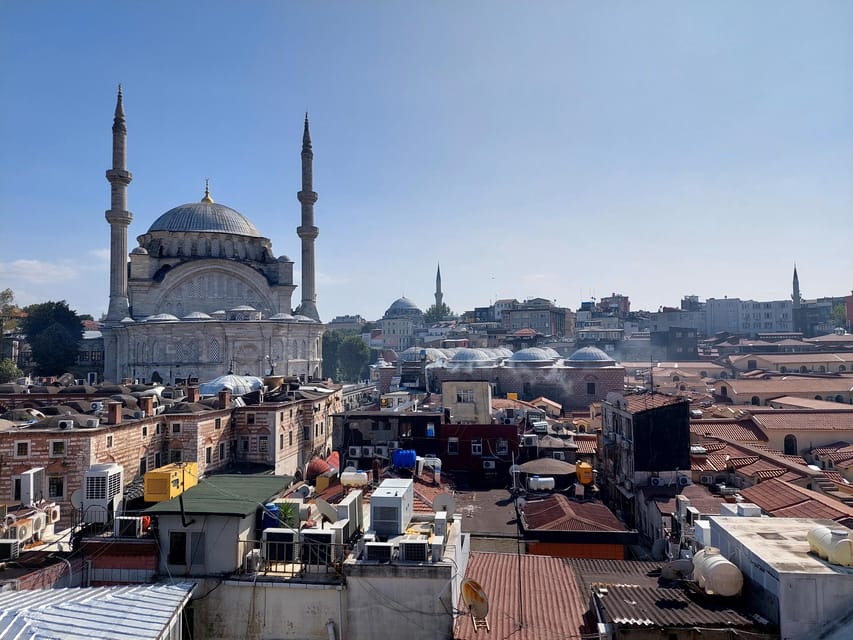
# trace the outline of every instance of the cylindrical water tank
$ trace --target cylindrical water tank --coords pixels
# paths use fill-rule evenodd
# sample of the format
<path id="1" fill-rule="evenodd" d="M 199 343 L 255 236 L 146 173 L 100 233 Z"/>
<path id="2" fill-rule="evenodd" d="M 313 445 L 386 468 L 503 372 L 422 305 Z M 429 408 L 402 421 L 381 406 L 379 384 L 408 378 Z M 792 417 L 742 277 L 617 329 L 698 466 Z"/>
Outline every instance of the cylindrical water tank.
<path id="1" fill-rule="evenodd" d="M 262 520 L 262 529 L 273 528 L 277 528 L 281 526 L 279 507 L 276 503 L 268 503 L 264 505 Z"/>
<path id="2" fill-rule="evenodd" d="M 547 490 L 554 489 L 555 485 L 555 481 L 553 477 L 547 477 L 533 476 L 528 479 L 528 488 L 531 490 Z"/>
<path id="3" fill-rule="evenodd" d="M 718 594 L 722 596 L 729 597 L 739 594 L 743 585 L 743 576 L 738 567 L 722 556 L 717 548 L 707 547 L 695 553 L 693 560 L 694 572 L 694 578 L 707 594 Z"/>
<path id="4" fill-rule="evenodd" d="M 346 471 L 340 474 L 340 481 L 343 486 L 350 487 L 360 487 L 365 486 L 368 482 L 368 474 L 364 471 Z"/>
<path id="5" fill-rule="evenodd" d="M 392 465 L 396 468 L 404 468 L 411 469 L 415 467 L 416 457 L 416 452 L 412 450 L 397 449 L 392 454 Z"/>
<path id="6" fill-rule="evenodd" d="M 807 540 L 810 547 L 810 551 L 824 559 L 828 559 L 829 551 L 829 544 L 832 537 L 830 529 L 825 526 L 817 526 L 809 531 L 807 535 Z"/>
<path id="7" fill-rule="evenodd" d="M 809 531 L 807 538 L 811 551 L 815 553 L 820 557 L 832 563 L 847 566 L 853 566 L 853 541 L 850 537 L 847 529 L 830 529 L 824 526 L 818 526 Z"/>

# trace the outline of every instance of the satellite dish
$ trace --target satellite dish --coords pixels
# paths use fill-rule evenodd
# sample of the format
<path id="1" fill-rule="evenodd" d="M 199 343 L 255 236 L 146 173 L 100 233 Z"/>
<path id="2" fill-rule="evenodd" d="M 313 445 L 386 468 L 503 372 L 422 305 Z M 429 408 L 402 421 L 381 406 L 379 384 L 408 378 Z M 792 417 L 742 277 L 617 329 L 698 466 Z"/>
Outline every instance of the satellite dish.
<path id="1" fill-rule="evenodd" d="M 346 467 L 343 471 L 343 473 L 353 473 L 357 472 L 357 468 L 354 466 L 352 466 L 351 465 Z"/>
<path id="2" fill-rule="evenodd" d="M 321 498 L 316 498 L 315 503 L 321 515 L 326 518 L 329 522 L 336 523 L 338 519 L 337 510 L 327 502 Z"/>
<path id="3" fill-rule="evenodd" d="M 446 493 L 439 493 L 434 499 L 432 503 L 432 507 L 435 512 L 445 511 L 450 514 L 454 513 L 456 508 L 456 503 L 454 498 L 450 495 Z"/>
<path id="4" fill-rule="evenodd" d="M 74 491 L 70 497 L 70 501 L 73 507 L 78 511 L 82 510 L 83 502 L 83 492 L 82 488 Z"/>
<path id="5" fill-rule="evenodd" d="M 487 595 L 480 584 L 473 579 L 467 578 L 462 583 L 461 587 L 463 599 L 471 614 L 476 618 L 486 618 L 489 611 L 489 603 Z"/>

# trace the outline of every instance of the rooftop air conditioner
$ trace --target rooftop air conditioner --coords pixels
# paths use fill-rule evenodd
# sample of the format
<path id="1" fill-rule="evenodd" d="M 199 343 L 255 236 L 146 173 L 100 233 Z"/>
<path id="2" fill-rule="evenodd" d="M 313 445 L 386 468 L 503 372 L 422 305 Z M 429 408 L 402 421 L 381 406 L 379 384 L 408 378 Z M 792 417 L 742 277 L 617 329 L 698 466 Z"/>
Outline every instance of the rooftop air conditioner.
<path id="1" fill-rule="evenodd" d="M 48 516 L 43 512 L 38 510 L 32 517 L 32 525 L 33 537 L 39 539 L 47 524 Z"/>
<path id="2" fill-rule="evenodd" d="M 703 474 L 700 479 L 702 485 L 711 485 L 715 483 L 715 476 L 712 474 Z"/>
<path id="3" fill-rule="evenodd" d="M 300 534 L 298 530 L 287 528 L 268 528 L 263 531 L 262 536 L 262 551 L 261 555 L 264 561 L 268 563 L 296 563 L 299 559 L 299 546 Z"/>
<path id="4" fill-rule="evenodd" d="M 57 426 L 61 430 L 73 429 L 74 425 L 74 419 L 63 419 L 58 421 Z"/>
<path id="5" fill-rule="evenodd" d="M 493 460 L 483 460 L 483 469 L 486 470 L 495 470 L 496 466 L 496 462 Z"/>
<path id="6" fill-rule="evenodd" d="M 374 447 L 372 446 L 363 446 L 362 449 L 362 457 L 367 458 L 372 458 L 374 454 Z"/>
<path id="7" fill-rule="evenodd" d="M 431 550 L 429 540 L 425 537 L 418 536 L 411 538 L 407 537 L 400 541 L 398 546 L 399 550 L 399 560 L 409 562 L 427 562 L 431 556 Z"/>
<path id="8" fill-rule="evenodd" d="M 348 446 L 348 456 L 351 458 L 356 458 L 356 459 L 361 457 L 361 446 Z"/>
<path id="9" fill-rule="evenodd" d="M 556 451 L 552 452 L 552 458 L 558 460 L 564 461 L 565 459 L 565 453 L 562 451 Z"/>
<path id="10" fill-rule="evenodd" d="M 686 486 L 690 484 L 690 478 L 687 476 L 679 476 L 678 480 L 678 484 L 682 486 Z"/>
<path id="11" fill-rule="evenodd" d="M 394 555 L 394 547 L 393 543 L 387 542 L 366 542 L 364 546 L 364 558 L 369 561 L 388 562 L 392 560 Z"/>
<path id="12" fill-rule="evenodd" d="M 333 551 L 334 547 L 335 532 L 331 530 L 309 529 L 303 529 L 301 532 L 301 560 L 303 564 L 318 565 L 327 565 L 332 563 L 334 559 Z"/>
<path id="13" fill-rule="evenodd" d="M 2 539 L 0 542 L 0 562 L 4 562 L 17 559 L 19 556 L 21 543 L 16 539 Z"/>
<path id="14" fill-rule="evenodd" d="M 392 450 L 396 450 L 400 448 L 399 441 L 390 441 L 388 444 L 389 449 Z"/>
<path id="15" fill-rule="evenodd" d="M 375 447 L 375 455 L 384 458 L 388 458 L 389 454 L 389 450 L 388 446 L 379 445 Z"/>
<path id="16" fill-rule="evenodd" d="M 522 443 L 524 447 L 534 447 L 538 445 L 538 436 L 534 434 L 525 434 L 523 437 L 523 441 Z"/>
<path id="17" fill-rule="evenodd" d="M 21 503 L 25 506 L 30 506 L 36 504 L 44 499 L 45 470 L 42 466 L 28 470 L 22 473 L 20 478 L 21 488 Z"/>
<path id="18" fill-rule="evenodd" d="M 138 538 L 142 537 L 142 517 L 117 516 L 114 521 L 114 536 L 126 538 Z"/>
<path id="19" fill-rule="evenodd" d="M 98 412 L 103 411 L 104 407 L 104 406 L 103 402 L 99 401 L 95 401 L 90 403 L 90 409 L 93 411 Z"/>
<path id="20" fill-rule="evenodd" d="M 124 487 L 122 466 L 114 463 L 93 464 L 85 473 L 83 489 L 83 498 L 81 506 L 82 516 L 82 521 L 88 523 L 109 523 L 119 509 L 123 498 Z"/>
<path id="21" fill-rule="evenodd" d="M 100 420 L 99 418 L 87 418 L 85 422 L 85 427 L 88 428 L 96 428 L 99 426 Z"/>
<path id="22" fill-rule="evenodd" d="M 10 539 L 16 540 L 23 544 L 32 538 L 32 521 L 28 518 L 23 518 L 17 520 L 14 524 L 8 527 L 6 536 Z"/>
<path id="23" fill-rule="evenodd" d="M 663 485 L 662 479 L 659 477 L 651 477 L 650 480 L 650 486 L 658 487 Z"/>

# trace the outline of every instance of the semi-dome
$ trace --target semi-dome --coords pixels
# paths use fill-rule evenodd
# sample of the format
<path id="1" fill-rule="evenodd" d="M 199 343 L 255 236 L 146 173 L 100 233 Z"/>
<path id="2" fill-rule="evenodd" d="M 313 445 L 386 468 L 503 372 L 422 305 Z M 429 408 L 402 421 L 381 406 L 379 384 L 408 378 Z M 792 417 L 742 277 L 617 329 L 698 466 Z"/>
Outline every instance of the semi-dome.
<path id="1" fill-rule="evenodd" d="M 422 312 L 413 301 L 405 297 L 401 297 L 393 302 L 384 315 L 387 317 L 391 317 L 399 315 L 403 315 L 422 314 Z"/>
<path id="2" fill-rule="evenodd" d="M 567 363 L 613 363 L 616 361 L 600 349 L 592 346 L 588 346 L 577 350 L 567 359 Z"/>
<path id="3" fill-rule="evenodd" d="M 161 231 L 174 232 L 199 232 L 222 233 L 256 237 L 261 237 L 260 233 L 250 221 L 237 211 L 224 205 L 216 203 L 206 194 L 204 199 L 199 202 L 184 204 L 174 208 L 161 215 L 149 228 L 149 233 Z"/>

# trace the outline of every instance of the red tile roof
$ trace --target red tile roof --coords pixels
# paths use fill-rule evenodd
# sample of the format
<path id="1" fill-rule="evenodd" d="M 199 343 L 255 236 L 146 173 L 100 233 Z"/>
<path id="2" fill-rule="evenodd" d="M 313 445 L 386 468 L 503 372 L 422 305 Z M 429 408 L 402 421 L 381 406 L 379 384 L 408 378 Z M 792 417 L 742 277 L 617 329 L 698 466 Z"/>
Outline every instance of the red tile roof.
<path id="1" fill-rule="evenodd" d="M 561 494 L 555 494 L 542 500 L 530 500 L 524 504 L 522 517 L 525 529 L 531 531 L 623 531 L 627 530 L 611 511 L 603 504 L 591 502 L 577 502 L 571 501 L 565 496 Z"/>
<path id="2" fill-rule="evenodd" d="M 645 394 L 629 395 L 624 396 L 626 403 L 625 410 L 630 413 L 634 414 L 649 410 L 681 403 L 686 401 L 684 398 L 662 394 L 654 393 L 643 393 Z"/>
<path id="3" fill-rule="evenodd" d="M 453 638 L 457 640 L 481 640 L 507 638 L 514 640 L 541 640 L 549 638 L 578 638 L 584 626 L 584 613 L 588 610 L 587 597 L 581 597 L 576 586 L 576 577 L 571 565 L 557 558 L 542 556 L 471 552 L 465 576 L 479 582 L 489 600 L 489 616 L 490 633 L 475 632 L 470 615 L 461 615 L 455 620 Z M 519 597 L 523 598 L 523 617 L 519 607 Z M 466 604 L 460 600 L 459 608 L 465 610 Z"/>
<path id="4" fill-rule="evenodd" d="M 755 412 L 753 419 L 759 427 L 765 430 L 833 430 L 853 432 L 853 409 L 846 411 L 823 411 L 801 410 L 797 411 L 775 410 L 774 412 L 762 413 Z"/>
<path id="5" fill-rule="evenodd" d="M 853 508 L 847 506 L 842 503 L 824 495 L 792 484 L 777 478 L 765 481 L 751 487 L 740 490 L 741 495 L 748 500 L 756 504 L 771 515 L 782 517 L 795 517 L 826 518 L 838 521 L 842 521 L 853 518 Z"/>
<path id="6" fill-rule="evenodd" d="M 766 437 L 756 425 L 749 419 L 736 420 L 728 419 L 705 419 L 690 421 L 690 433 L 696 436 L 722 437 L 728 440 L 748 442 L 760 442 L 767 441 Z"/>

